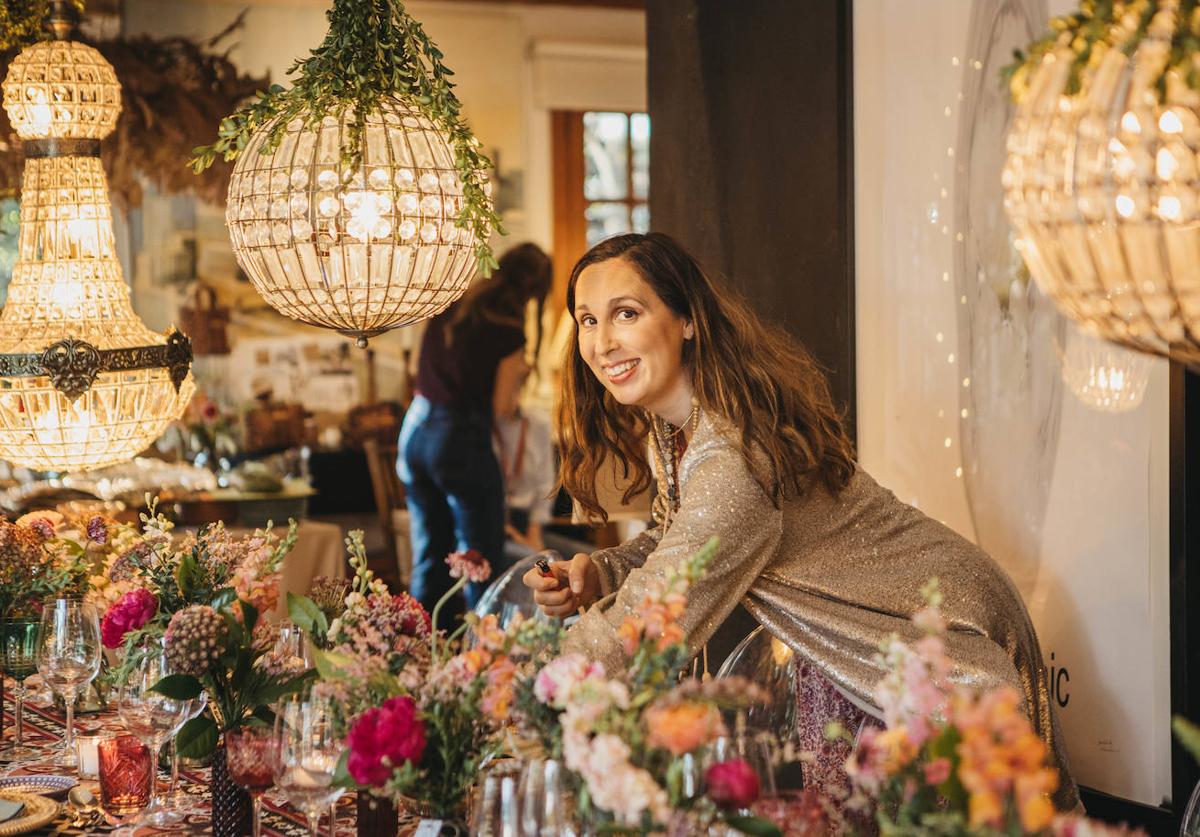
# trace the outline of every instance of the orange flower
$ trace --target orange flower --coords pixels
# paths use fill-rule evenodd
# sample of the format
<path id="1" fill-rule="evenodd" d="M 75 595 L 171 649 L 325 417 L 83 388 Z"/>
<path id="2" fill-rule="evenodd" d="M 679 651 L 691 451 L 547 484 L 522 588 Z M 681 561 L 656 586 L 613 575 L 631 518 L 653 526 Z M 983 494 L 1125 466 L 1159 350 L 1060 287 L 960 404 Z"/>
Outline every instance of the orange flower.
<path id="1" fill-rule="evenodd" d="M 478 647 L 464 652 L 460 655 L 463 661 L 465 667 L 469 674 L 476 675 L 489 663 L 490 655 Z"/>
<path id="2" fill-rule="evenodd" d="M 983 825 L 1000 826 L 1002 822 L 1002 810 L 999 797 L 989 790 L 970 794 L 969 803 L 969 823 L 972 829 Z"/>
<path id="3" fill-rule="evenodd" d="M 885 774 L 890 775 L 899 771 L 916 757 L 918 748 L 913 744 L 907 733 L 907 728 L 902 725 L 885 730 L 874 739 L 873 745 L 881 757 L 882 768 Z"/>
<path id="4" fill-rule="evenodd" d="M 661 651 L 673 645 L 683 642 L 686 638 L 683 629 L 677 624 L 670 624 L 663 630 L 658 639 L 657 644 L 658 651 Z"/>
<path id="5" fill-rule="evenodd" d="M 719 711 L 713 704 L 689 701 L 681 703 L 649 707 L 644 716 L 648 734 L 647 741 L 650 746 L 665 749 L 677 756 L 691 752 L 726 732 Z"/>
<path id="6" fill-rule="evenodd" d="M 513 683 L 516 673 L 516 666 L 509 658 L 505 657 L 492 663 L 487 672 L 487 683 L 481 701 L 481 710 L 495 721 L 503 722 L 508 720 L 513 696 Z"/>
<path id="7" fill-rule="evenodd" d="M 631 657 L 635 654 L 641 639 L 643 627 L 641 620 L 631 616 L 627 616 L 618 628 L 617 634 L 623 645 L 626 655 Z"/>
<path id="8" fill-rule="evenodd" d="M 1020 815 L 1022 826 L 1025 832 L 1030 834 L 1039 833 L 1048 828 L 1055 816 L 1055 809 L 1047 795 L 1040 794 L 1027 799 L 1020 807 Z"/>

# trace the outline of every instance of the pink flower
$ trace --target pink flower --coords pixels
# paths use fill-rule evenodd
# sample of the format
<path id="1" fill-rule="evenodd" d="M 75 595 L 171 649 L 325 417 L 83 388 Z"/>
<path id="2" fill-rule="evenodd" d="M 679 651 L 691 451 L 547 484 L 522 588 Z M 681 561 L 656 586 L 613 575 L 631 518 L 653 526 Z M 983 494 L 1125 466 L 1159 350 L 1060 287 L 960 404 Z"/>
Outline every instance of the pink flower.
<path id="1" fill-rule="evenodd" d="M 383 787 L 391 777 L 394 769 L 408 762 L 419 762 L 426 746 L 425 725 L 418 717 L 416 704 L 410 697 L 394 697 L 385 702 L 383 706 L 367 710 L 356 720 L 349 733 L 346 742 L 350 753 L 347 763 L 348 772 L 362 786 Z"/>
<path id="2" fill-rule="evenodd" d="M 63 521 L 62 515 L 52 511 L 37 511 L 28 513 L 17 519 L 16 524 L 32 530 L 41 540 L 50 540 L 56 536 L 58 527 Z"/>
<path id="3" fill-rule="evenodd" d="M 951 772 L 951 763 L 949 759 L 944 757 L 939 757 L 923 765 L 923 769 L 926 783 L 934 786 L 939 785 L 946 781 L 950 776 Z"/>
<path id="4" fill-rule="evenodd" d="M 751 765 L 741 758 L 711 765 L 705 773 L 705 781 L 709 798 L 719 806 L 725 808 L 746 808 L 759 798 L 759 778 Z"/>
<path id="5" fill-rule="evenodd" d="M 551 661 L 539 671 L 534 684 L 534 694 L 538 701 L 561 709 L 565 708 L 571 692 L 577 684 L 591 677 L 602 679 L 606 676 L 603 664 L 596 662 L 591 662 L 581 654 L 566 654 Z"/>
<path id="6" fill-rule="evenodd" d="M 158 600 L 150 591 L 143 588 L 137 588 L 126 593 L 112 606 L 106 612 L 101 623 L 102 644 L 108 648 L 117 648 L 123 643 L 126 635 L 130 632 L 141 628 L 153 618 L 158 608 Z"/>
<path id="7" fill-rule="evenodd" d="M 481 553 L 473 549 L 469 549 L 463 552 L 453 552 L 445 559 L 450 568 L 450 577 L 455 578 L 465 577 L 468 581 L 479 583 L 486 581 L 491 575 L 490 565 Z"/>

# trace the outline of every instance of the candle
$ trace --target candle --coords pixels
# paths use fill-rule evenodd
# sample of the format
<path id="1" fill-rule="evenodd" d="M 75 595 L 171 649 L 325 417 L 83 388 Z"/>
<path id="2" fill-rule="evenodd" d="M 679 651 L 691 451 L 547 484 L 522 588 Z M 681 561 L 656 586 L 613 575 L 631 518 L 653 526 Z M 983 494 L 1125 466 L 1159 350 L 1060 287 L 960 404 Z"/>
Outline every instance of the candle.
<path id="1" fill-rule="evenodd" d="M 91 779 L 98 779 L 98 744 L 101 736 L 77 736 L 76 741 L 78 761 L 78 771 L 80 778 Z"/>

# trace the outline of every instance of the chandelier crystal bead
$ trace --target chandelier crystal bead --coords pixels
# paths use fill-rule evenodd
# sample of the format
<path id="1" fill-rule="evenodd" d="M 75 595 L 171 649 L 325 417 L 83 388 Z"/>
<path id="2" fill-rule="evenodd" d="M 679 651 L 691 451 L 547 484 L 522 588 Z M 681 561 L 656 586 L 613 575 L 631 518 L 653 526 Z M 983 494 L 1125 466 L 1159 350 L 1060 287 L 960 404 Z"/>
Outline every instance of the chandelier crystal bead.
<path id="1" fill-rule="evenodd" d="M 384 98 L 376 111 L 366 116 L 361 159 L 351 166 L 342 157 L 351 116 L 327 116 L 309 128 L 301 118 L 290 119 L 275 150 L 264 152 L 275 123 L 266 124 L 253 135 L 237 161 L 230 182 L 226 217 L 235 256 L 259 293 L 273 308 L 294 319 L 356 337 L 361 346 L 372 336 L 437 315 L 462 295 L 475 272 L 474 241 L 454 224 L 462 205 L 462 184 L 449 137 L 415 107 L 395 98 Z"/>
<path id="2" fill-rule="evenodd" d="M 193 392 L 190 341 L 176 330 L 161 335 L 148 329 L 134 312 L 116 252 L 107 182 L 99 158 L 99 141 L 114 129 L 120 110 L 120 90 L 113 68 L 97 51 L 79 42 L 58 40 L 31 45 L 13 60 L 3 86 L 3 105 L 26 148 L 17 254 L 5 307 L 0 312 L 0 458 L 33 469 L 56 472 L 89 470 L 131 458 L 152 443 L 181 414 Z"/>

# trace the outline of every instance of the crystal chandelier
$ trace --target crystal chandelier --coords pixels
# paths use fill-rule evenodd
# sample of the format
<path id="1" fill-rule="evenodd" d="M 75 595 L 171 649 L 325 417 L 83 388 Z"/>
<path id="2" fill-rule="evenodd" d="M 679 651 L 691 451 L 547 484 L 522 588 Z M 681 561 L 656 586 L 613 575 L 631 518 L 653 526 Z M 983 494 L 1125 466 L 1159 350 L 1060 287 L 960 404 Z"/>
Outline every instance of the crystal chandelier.
<path id="1" fill-rule="evenodd" d="M 0 458 L 33 469 L 58 472 L 88 470 L 128 459 L 147 447 L 184 409 L 193 392 L 190 341 L 176 330 L 160 335 L 148 329 L 135 314 L 116 254 L 107 181 L 100 162 L 100 140 L 114 129 L 120 110 L 120 88 L 111 65 L 92 47 L 68 39 L 71 28 L 68 3 L 56 2 L 52 23 L 57 38 L 28 47 L 13 59 L 3 86 L 3 103 L 25 153 L 17 260 L 0 320 Z"/>
<path id="2" fill-rule="evenodd" d="M 237 160 L 230 182 L 226 218 L 236 258 L 266 302 L 290 318 L 353 336 L 365 348 L 368 337 L 436 315 L 462 295 L 478 267 L 485 273 L 495 266 L 488 237 L 500 228 L 486 175 L 490 165 L 462 117 L 441 53 L 398 0 L 336 0 L 327 14 L 331 26 L 322 45 L 294 67 L 295 82 L 291 88 L 273 87 L 223 122 L 217 142 L 198 149 L 192 166 L 200 172 L 219 156 Z"/>
<path id="3" fill-rule="evenodd" d="M 1142 404 L 1149 380 L 1152 360 L 1145 354 L 1131 351 L 1073 329 L 1066 339 L 1066 348 L 1062 355 L 1062 375 L 1064 383 L 1083 404 L 1097 411 L 1116 413 L 1132 411 Z"/>
<path id="4" fill-rule="evenodd" d="M 255 133 L 236 163 L 230 182 L 226 218 L 235 255 L 261 296 L 276 310 L 299 321 L 336 330 L 361 340 L 438 314 L 463 294 L 474 273 L 475 257 L 472 237 L 455 225 L 463 190 L 448 137 L 410 104 L 388 98 L 366 120 L 361 160 L 349 163 L 342 159 L 342 146 L 350 126 L 349 116 L 323 118 L 314 128 L 306 128 L 302 119 L 291 119 L 274 150 L 261 153 L 270 136 L 271 125 Z"/>
<path id="5" fill-rule="evenodd" d="M 1200 58 L 1187 44 L 1200 13 L 1193 7 L 1188 20 L 1182 20 L 1178 0 L 1091 4 L 1077 15 L 1054 21 L 1057 34 L 1038 44 L 1017 68 L 1013 90 L 1022 97 L 1008 139 L 1009 154 L 1003 174 L 1006 210 L 1018 234 L 1017 245 L 1035 279 L 1061 310 L 1089 333 L 1137 350 L 1200 365 L 1200 215 L 1197 152 L 1200 148 L 1200 92 L 1190 86 L 1200 70 Z"/>

